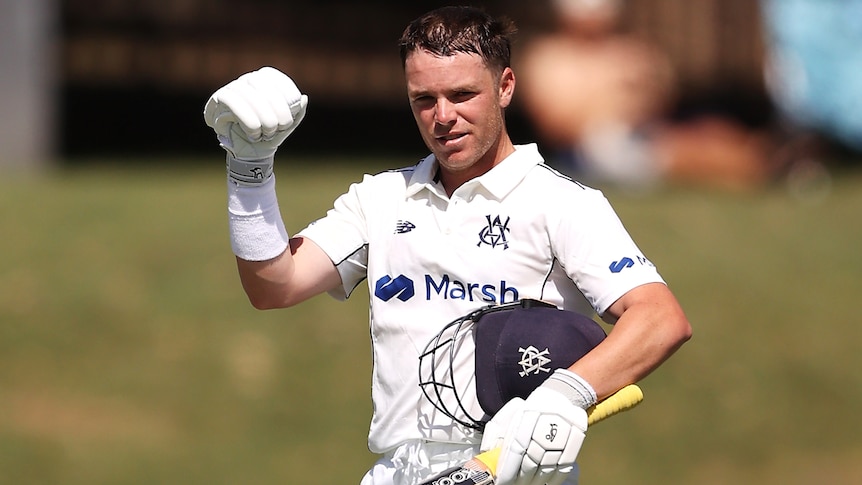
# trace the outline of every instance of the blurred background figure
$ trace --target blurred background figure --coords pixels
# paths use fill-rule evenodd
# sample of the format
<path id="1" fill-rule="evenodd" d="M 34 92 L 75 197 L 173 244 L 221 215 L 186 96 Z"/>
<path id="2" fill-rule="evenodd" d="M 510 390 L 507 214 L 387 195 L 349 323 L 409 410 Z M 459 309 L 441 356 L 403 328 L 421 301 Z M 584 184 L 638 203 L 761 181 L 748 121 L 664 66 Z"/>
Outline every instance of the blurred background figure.
<path id="1" fill-rule="evenodd" d="M 530 40 L 517 61 L 523 107 L 542 140 L 559 155 L 548 163 L 587 182 L 617 184 L 630 188 L 644 189 L 661 182 L 689 183 L 735 189 L 758 186 L 770 179 L 769 138 L 766 131 L 752 128 L 714 111 L 701 111 L 680 119 L 671 117 L 678 95 L 674 66 L 663 51 L 636 36 L 623 32 L 620 26 L 620 16 L 625 5 L 623 0 L 550 0 L 556 22 L 555 29 Z"/>
<path id="2" fill-rule="evenodd" d="M 862 0 L 760 0 L 766 49 L 765 64 L 766 87 L 777 108 L 779 126 L 784 136 L 783 150 L 778 154 L 789 164 L 817 162 L 829 152 L 847 149 L 856 156 L 862 153 L 862 31 Z"/>

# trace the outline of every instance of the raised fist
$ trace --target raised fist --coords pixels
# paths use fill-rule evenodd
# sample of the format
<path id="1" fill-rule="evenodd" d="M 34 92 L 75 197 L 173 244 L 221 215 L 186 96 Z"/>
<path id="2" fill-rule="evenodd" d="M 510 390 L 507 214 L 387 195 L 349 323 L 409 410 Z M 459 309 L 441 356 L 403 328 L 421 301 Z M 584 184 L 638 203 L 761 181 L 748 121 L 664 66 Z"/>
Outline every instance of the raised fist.
<path id="1" fill-rule="evenodd" d="M 295 130 L 305 116 L 308 100 L 287 75 L 272 67 L 264 67 L 258 70 L 245 74 L 216 91 L 208 100 L 204 109 L 204 118 L 207 125 L 213 128 L 221 145 L 228 153 L 228 168 L 231 179 L 242 185 L 258 185 L 272 176 L 273 157 L 280 144 Z"/>

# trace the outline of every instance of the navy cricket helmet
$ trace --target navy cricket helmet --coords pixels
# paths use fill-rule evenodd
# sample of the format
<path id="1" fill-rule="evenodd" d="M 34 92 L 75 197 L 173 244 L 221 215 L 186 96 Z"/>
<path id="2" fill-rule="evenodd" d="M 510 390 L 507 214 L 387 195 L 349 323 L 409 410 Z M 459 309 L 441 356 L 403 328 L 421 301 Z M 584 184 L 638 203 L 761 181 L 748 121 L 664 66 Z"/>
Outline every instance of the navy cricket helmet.
<path id="1" fill-rule="evenodd" d="M 506 402 L 515 397 L 525 398 L 558 368 L 567 368 L 599 344 L 606 336 L 604 329 L 591 318 L 575 312 L 559 309 L 553 305 L 537 300 L 525 299 L 511 304 L 486 306 L 449 323 L 429 342 L 420 358 L 419 374 L 420 386 L 425 397 L 440 411 L 462 425 L 474 429 L 482 430 L 485 424 Z M 475 382 L 456 382 L 457 377 L 464 381 L 465 372 L 456 372 L 453 366 L 466 364 L 474 364 Z M 465 394 L 473 387 L 483 415 L 469 409 Z M 465 358 L 469 352 L 473 353 L 472 359 Z"/>

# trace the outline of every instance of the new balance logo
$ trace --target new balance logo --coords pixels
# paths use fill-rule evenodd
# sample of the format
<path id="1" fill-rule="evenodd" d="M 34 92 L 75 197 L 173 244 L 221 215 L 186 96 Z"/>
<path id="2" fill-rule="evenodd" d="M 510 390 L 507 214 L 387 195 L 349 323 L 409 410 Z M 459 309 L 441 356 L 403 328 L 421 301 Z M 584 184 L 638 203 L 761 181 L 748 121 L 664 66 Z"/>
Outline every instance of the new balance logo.
<path id="1" fill-rule="evenodd" d="M 402 234 L 407 233 L 415 229 L 415 225 L 409 221 L 398 220 L 396 224 L 395 233 L 398 234 Z"/>
<path id="2" fill-rule="evenodd" d="M 374 295 L 384 301 L 388 301 L 395 297 L 402 301 L 406 301 L 413 297 L 415 293 L 414 288 L 413 281 L 404 275 L 400 275 L 393 279 L 388 275 L 379 279 L 375 284 L 375 290 Z"/>

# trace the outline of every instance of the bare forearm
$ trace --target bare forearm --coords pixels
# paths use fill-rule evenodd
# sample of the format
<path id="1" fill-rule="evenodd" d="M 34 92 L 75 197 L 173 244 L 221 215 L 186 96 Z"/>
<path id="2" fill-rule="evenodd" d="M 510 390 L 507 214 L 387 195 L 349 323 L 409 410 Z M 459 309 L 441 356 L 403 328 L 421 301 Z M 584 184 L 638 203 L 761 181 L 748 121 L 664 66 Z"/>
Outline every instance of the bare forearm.
<path id="1" fill-rule="evenodd" d="M 236 257 L 237 267 L 242 286 L 253 306 L 258 309 L 265 309 L 280 308 L 288 306 L 287 297 L 289 293 L 289 282 L 295 268 L 294 261 L 287 250 L 281 255 L 266 261 L 249 261 Z"/>
<path id="2" fill-rule="evenodd" d="M 255 308 L 264 309 L 285 308 L 303 301 L 317 294 L 330 290 L 341 283 L 340 277 L 333 264 L 317 245 L 299 236 L 290 240 L 288 249 L 275 258 L 265 261 L 248 261 L 240 258 L 236 258 L 239 275 L 243 287 L 250 301 Z"/>

